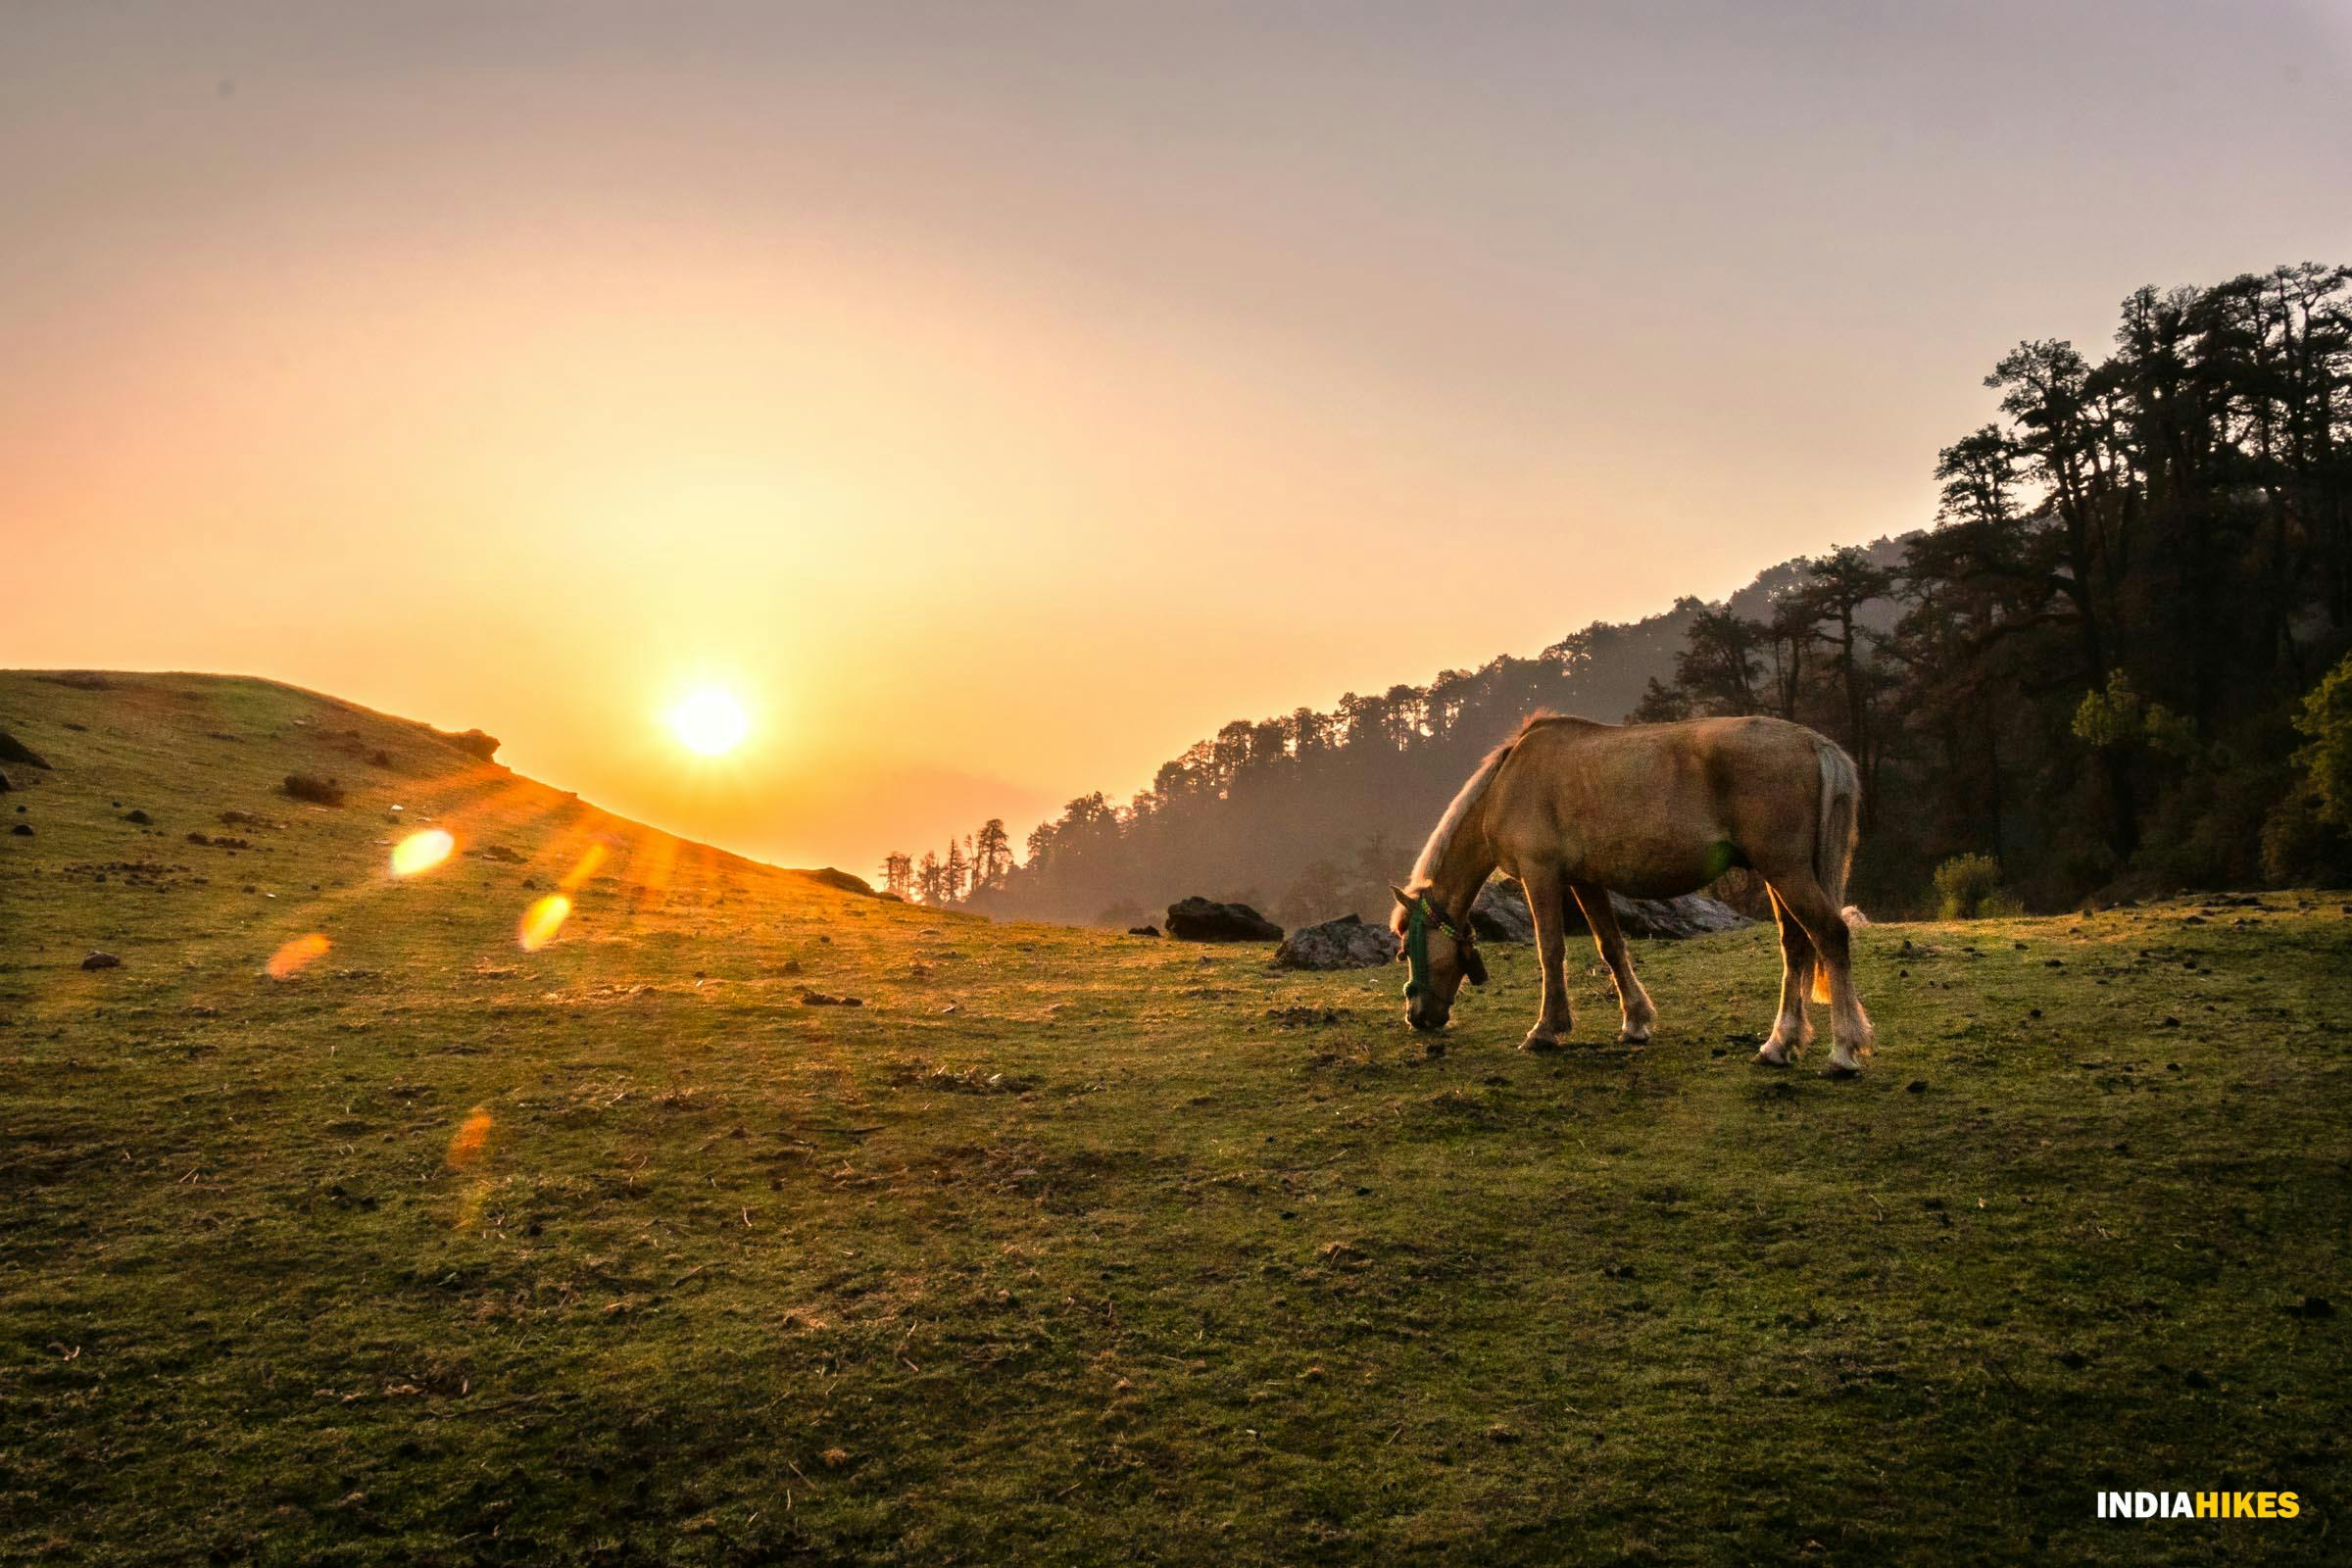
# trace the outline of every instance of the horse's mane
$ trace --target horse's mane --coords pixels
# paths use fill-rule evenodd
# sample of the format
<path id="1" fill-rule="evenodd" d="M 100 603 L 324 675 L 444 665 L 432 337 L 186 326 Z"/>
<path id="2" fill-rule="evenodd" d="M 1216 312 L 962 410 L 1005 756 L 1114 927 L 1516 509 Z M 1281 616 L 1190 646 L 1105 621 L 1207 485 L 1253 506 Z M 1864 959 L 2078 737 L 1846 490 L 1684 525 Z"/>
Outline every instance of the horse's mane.
<path id="1" fill-rule="evenodd" d="M 1409 885 L 1414 892 L 1431 884 L 1463 821 L 1486 791 L 1499 767 L 1531 731 L 1544 724 L 1562 721 L 1565 716 L 1543 710 L 1530 714 L 1511 738 L 1491 751 L 1453 798 L 1424 847 L 1414 866 Z"/>

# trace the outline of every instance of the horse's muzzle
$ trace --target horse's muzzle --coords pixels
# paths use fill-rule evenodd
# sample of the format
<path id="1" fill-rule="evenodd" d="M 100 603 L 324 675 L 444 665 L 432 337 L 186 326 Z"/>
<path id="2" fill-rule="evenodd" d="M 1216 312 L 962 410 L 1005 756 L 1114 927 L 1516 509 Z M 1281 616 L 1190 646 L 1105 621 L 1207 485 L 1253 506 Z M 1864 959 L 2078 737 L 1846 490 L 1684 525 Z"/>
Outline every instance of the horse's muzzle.
<path id="1" fill-rule="evenodd" d="M 1406 1022 L 1416 1031 L 1427 1033 L 1437 1032 L 1446 1026 L 1450 1008 L 1420 1006 L 1408 1003 L 1405 1009 Z"/>

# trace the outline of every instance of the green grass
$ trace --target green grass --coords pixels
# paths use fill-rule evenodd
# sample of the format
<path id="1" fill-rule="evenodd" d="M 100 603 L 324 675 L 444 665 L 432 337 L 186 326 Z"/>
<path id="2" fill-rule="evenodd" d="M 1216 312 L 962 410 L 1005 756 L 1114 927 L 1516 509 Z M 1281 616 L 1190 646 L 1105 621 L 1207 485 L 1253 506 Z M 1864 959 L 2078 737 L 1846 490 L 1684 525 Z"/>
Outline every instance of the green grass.
<path id="1" fill-rule="evenodd" d="M 1511 1049 L 1535 1010 L 1532 956 L 1505 949 L 1434 1058 L 1400 1025 L 1395 972 L 1282 976 L 1262 954 L 983 922 L 871 901 L 651 833 L 453 752 L 416 727 L 264 682 L 140 675 L 88 691 L 0 675 L 0 725 L 58 764 L 1 800 L 0 916 L 0 1559 L 72 1562 L 1448 1561 L 1552 1562 L 2300 1561 L 2339 1551 L 2347 1478 L 2345 1320 L 2290 1310 L 2311 1297 L 2349 1310 L 2352 923 L 2336 896 L 2097 915 L 1863 930 L 1857 967 L 1882 1045 L 1858 1082 L 1750 1066 L 1778 975 L 1767 930 L 1637 950 L 1664 1020 L 1647 1051 L 1617 1050 L 1603 980 L 1578 954 L 1580 1052 L 1538 1059 Z M 2298 1490 L 2299 1521 L 2097 1523 L 2098 1488 Z M 522 862 L 461 856 L 410 883 L 385 877 L 392 803 Z M 514 921 L 602 834 L 614 850 L 555 945 L 519 953 Z M 316 809 L 273 793 L 287 771 L 341 775 L 351 804 Z M 334 949 L 289 981 L 260 973 L 279 943 L 318 930 Z M 804 986 L 863 997 L 863 1008 L 801 1006 Z M 189 831 L 247 837 L 242 853 L 186 843 Z M 280 828 L 222 828 L 221 809 L 259 812 Z"/>

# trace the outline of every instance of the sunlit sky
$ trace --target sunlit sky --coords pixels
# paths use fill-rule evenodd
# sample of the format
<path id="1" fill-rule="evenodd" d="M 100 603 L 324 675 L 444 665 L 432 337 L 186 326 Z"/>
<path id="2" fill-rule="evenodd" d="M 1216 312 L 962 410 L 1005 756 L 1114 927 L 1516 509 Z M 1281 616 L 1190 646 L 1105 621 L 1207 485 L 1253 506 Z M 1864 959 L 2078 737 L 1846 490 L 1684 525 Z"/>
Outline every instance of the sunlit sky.
<path id="1" fill-rule="evenodd" d="M 2340 5 L 0 5 L 0 664 L 258 672 L 506 741 L 501 760 L 627 813 L 762 857 L 858 869 L 1002 813 L 1015 828 L 1092 787 L 1122 797 L 1215 725 L 1542 647 L 1581 624 L 1729 590 L 1771 562 L 1928 521 L 1934 451 L 1990 413 L 1980 376 L 2020 336 L 2062 335 L 2098 349 L 2128 289 L 2352 254 L 2352 8 Z M 663 717 L 711 689 L 742 703 L 746 741 L 701 758 Z"/>

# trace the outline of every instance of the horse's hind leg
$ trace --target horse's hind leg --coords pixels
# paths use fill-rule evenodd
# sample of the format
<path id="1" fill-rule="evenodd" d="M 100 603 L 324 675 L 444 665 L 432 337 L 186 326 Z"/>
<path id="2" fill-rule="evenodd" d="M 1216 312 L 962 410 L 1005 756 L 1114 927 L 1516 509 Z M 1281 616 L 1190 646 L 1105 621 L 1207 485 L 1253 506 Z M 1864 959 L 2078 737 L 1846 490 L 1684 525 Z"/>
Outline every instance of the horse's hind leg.
<path id="1" fill-rule="evenodd" d="M 1812 946 L 1819 970 L 1828 978 L 1833 1020 L 1833 1072 L 1859 1071 L 1861 1054 L 1870 1049 L 1874 1031 L 1855 992 L 1851 976 L 1849 933 L 1841 913 L 1808 869 L 1781 879 L 1768 878 L 1774 895 L 1800 925 Z"/>
<path id="2" fill-rule="evenodd" d="M 1778 1066 L 1788 1065 L 1795 1052 L 1811 1042 L 1813 1030 L 1805 1009 L 1805 997 L 1813 979 L 1816 957 L 1810 939 L 1776 891 L 1769 895 L 1778 927 L 1784 964 L 1779 1012 L 1773 1031 L 1757 1055 L 1758 1062 Z"/>
<path id="3" fill-rule="evenodd" d="M 1572 882 L 1570 889 L 1583 912 L 1601 958 L 1613 977 L 1621 1006 L 1621 1044 L 1646 1044 L 1656 1019 L 1656 1009 L 1635 972 L 1630 950 L 1615 919 L 1608 892 L 1594 884 Z"/>

